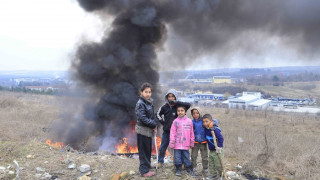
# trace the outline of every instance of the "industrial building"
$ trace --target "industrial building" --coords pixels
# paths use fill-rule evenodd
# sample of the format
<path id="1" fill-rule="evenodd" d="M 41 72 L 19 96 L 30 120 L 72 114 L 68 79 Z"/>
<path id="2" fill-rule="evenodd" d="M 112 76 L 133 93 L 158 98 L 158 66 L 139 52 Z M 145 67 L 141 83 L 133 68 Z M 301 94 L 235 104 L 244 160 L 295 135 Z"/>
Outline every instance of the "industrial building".
<path id="1" fill-rule="evenodd" d="M 188 96 L 191 98 L 193 98 L 199 100 L 222 100 L 224 99 L 224 95 L 222 94 L 215 94 L 199 93 L 195 93 L 197 94 L 192 94 Z"/>
<path id="2" fill-rule="evenodd" d="M 229 76 L 214 76 L 213 79 L 213 83 L 216 84 L 221 84 L 226 83 L 227 84 L 231 84 L 231 77 Z"/>
<path id="3" fill-rule="evenodd" d="M 223 102 L 223 104 L 227 104 L 229 108 L 252 109 L 250 110 L 261 110 L 266 109 L 269 105 L 270 107 L 271 100 L 263 99 L 261 97 L 261 93 L 259 92 L 243 92 L 242 96 L 234 98 L 231 98 L 226 101 Z"/>

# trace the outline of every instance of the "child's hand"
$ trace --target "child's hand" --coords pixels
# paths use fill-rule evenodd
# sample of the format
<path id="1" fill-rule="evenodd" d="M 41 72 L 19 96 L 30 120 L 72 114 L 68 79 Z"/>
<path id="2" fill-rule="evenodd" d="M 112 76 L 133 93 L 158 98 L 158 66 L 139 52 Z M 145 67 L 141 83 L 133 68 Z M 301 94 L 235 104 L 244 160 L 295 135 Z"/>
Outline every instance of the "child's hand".
<path id="1" fill-rule="evenodd" d="M 156 133 L 157 135 L 157 128 L 155 128 L 153 130 L 155 135 Z"/>
<path id="2" fill-rule="evenodd" d="M 222 153 L 222 148 L 221 147 L 217 147 L 216 150 L 217 153 L 220 154 Z"/>
<path id="3" fill-rule="evenodd" d="M 174 149 L 174 143 L 170 142 L 169 145 L 170 148 Z"/>

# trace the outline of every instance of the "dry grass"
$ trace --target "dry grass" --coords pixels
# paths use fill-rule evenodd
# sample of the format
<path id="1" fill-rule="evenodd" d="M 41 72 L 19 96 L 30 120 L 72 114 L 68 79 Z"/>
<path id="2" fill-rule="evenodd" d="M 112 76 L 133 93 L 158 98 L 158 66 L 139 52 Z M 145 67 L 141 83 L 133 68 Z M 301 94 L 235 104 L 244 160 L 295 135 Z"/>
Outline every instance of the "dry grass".
<path id="1" fill-rule="evenodd" d="M 0 92 L 0 139 L 3 140 L 28 141 L 35 139 L 36 140 L 43 141 L 47 138 L 47 134 L 45 131 L 51 123 L 58 118 L 59 112 L 58 108 L 51 105 L 54 101 L 54 96 L 38 95 L 24 94 L 20 93 L 16 93 Z"/>
<path id="2" fill-rule="evenodd" d="M 278 177 L 285 174 L 294 175 L 296 179 L 318 179 L 320 172 L 319 168 L 320 164 L 320 117 L 303 114 L 291 114 L 278 112 L 252 111 L 213 108 L 207 108 L 202 110 L 211 114 L 220 121 L 219 123 L 225 138 L 225 149 L 226 159 L 229 169 L 234 169 L 234 165 L 239 164 L 244 166 L 244 172 L 259 174 L 266 177 Z M 66 105 L 64 99 L 53 96 L 0 92 L 0 166 L 6 166 L 16 159 L 25 169 L 21 171 L 21 177 L 28 179 L 33 179 L 35 172 L 35 167 L 39 166 L 48 169 L 53 173 L 58 172 L 59 179 L 75 179 L 79 174 L 79 172 L 66 169 L 67 164 L 63 164 L 64 159 L 69 158 L 76 162 L 77 165 L 84 163 L 90 164 L 97 172 L 92 173 L 91 177 L 98 177 L 102 179 L 107 179 L 113 174 L 131 170 L 138 171 L 138 161 L 135 159 L 120 159 L 116 157 L 95 156 L 93 157 L 71 153 L 62 153 L 59 151 L 51 150 L 44 144 L 44 140 L 48 138 L 48 133 L 46 128 L 50 128 L 51 123 L 59 119 L 59 114 L 63 111 L 58 107 L 61 102 Z M 160 175 L 168 179 L 174 179 L 175 177 L 172 173 L 172 165 L 167 168 L 158 171 Z M 36 159 L 25 159 L 28 154 L 34 154 Z M 242 143 L 238 143 L 238 137 L 243 139 Z M 5 176 L 4 179 L 12 179 L 12 176 Z M 139 176 L 134 176 L 133 179 L 139 179 Z"/>
<path id="3" fill-rule="evenodd" d="M 320 132 L 320 117 L 314 116 L 308 116 L 305 114 L 287 114 L 279 112 L 254 111 L 217 109 L 205 109 L 205 111 L 213 114 L 215 118 L 219 119 L 225 139 L 225 144 L 226 156 L 231 164 L 241 163 L 245 165 L 245 171 L 252 173 L 254 171 L 267 175 L 279 175 L 290 174 L 299 179 L 318 179 L 320 175 L 320 171 L 318 167 L 320 166 L 320 140 L 319 136 Z M 243 139 L 242 143 L 238 143 L 238 137 Z"/>
<path id="4" fill-rule="evenodd" d="M 317 82 L 289 82 L 284 84 L 284 86 L 271 86 L 273 85 L 265 86 L 258 86 L 252 85 L 244 86 L 250 91 L 262 91 L 267 94 L 269 94 L 275 96 L 282 96 L 296 98 L 300 97 L 301 98 L 310 96 L 315 98 L 320 99 L 320 82 L 316 81 Z"/>

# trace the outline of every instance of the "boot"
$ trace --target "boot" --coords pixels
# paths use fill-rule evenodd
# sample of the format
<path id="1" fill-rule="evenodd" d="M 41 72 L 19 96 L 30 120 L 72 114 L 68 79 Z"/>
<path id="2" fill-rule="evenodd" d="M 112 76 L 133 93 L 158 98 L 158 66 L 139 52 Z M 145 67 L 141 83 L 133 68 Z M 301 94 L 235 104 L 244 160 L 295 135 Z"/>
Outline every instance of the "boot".
<path id="1" fill-rule="evenodd" d="M 181 175 L 181 165 L 176 165 L 176 176 L 177 176 L 181 177 L 182 173 Z"/>

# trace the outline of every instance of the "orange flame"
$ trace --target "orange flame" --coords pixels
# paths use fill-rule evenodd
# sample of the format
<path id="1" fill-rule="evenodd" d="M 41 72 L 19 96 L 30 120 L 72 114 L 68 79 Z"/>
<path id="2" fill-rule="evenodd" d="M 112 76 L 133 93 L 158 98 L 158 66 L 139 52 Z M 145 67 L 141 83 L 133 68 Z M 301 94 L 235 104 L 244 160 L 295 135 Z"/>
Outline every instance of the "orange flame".
<path id="1" fill-rule="evenodd" d="M 129 153 L 138 153 L 138 149 L 137 145 L 130 145 L 127 140 L 127 138 L 123 138 L 116 146 L 116 153 L 126 154 Z M 156 138 L 157 140 L 157 144 L 158 152 L 159 154 L 159 150 L 161 142 L 161 138 L 157 136 Z M 156 149 L 154 148 L 153 147 L 152 154 L 156 154 Z M 166 154 L 166 156 L 169 156 L 170 154 L 167 149 Z"/>
<path id="2" fill-rule="evenodd" d="M 127 140 L 129 139 L 125 137 L 116 145 L 116 153 L 126 154 L 129 153 L 138 153 L 138 148 L 136 144 L 130 144 Z M 127 137 L 131 137 L 135 135 L 135 128 L 136 122 L 134 121 L 130 121 L 129 123 L 130 127 L 125 133 Z M 157 144 L 158 154 L 161 142 L 161 138 L 157 136 L 156 138 Z M 153 147 L 152 154 L 156 154 L 156 149 L 154 148 Z M 166 154 L 166 156 L 169 156 L 170 154 L 167 149 Z M 153 145 L 154 147 L 154 138 L 152 138 Z"/>
<path id="3" fill-rule="evenodd" d="M 63 142 L 57 142 L 53 143 L 50 139 L 47 139 L 46 141 L 46 145 L 47 144 L 52 147 L 59 149 L 63 148 L 65 145 Z"/>
<path id="4" fill-rule="evenodd" d="M 131 153 L 138 153 L 138 147 L 136 146 L 132 146 L 128 144 L 127 139 L 128 138 L 123 138 L 123 140 L 121 140 L 119 144 L 116 145 L 116 153 L 124 153 L 122 154 Z"/>

